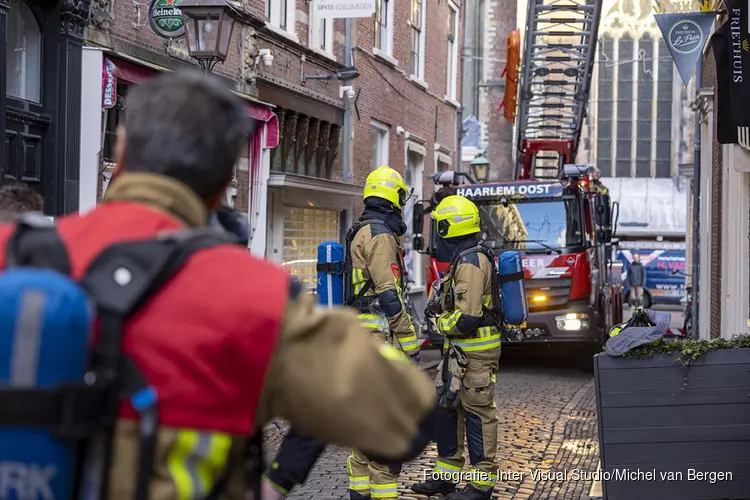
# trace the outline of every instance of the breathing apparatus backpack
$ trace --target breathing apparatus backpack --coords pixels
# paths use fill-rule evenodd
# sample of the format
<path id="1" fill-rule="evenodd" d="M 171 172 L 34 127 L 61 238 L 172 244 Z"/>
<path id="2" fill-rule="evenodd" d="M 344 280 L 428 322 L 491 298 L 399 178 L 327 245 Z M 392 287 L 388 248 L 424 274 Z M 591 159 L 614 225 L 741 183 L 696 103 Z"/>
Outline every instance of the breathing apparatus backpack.
<path id="1" fill-rule="evenodd" d="M 502 330 L 508 325 L 519 325 L 525 323 L 527 316 L 527 309 L 525 291 L 523 284 L 523 271 L 521 266 L 520 255 L 516 252 L 504 252 L 499 259 L 492 249 L 480 242 L 478 245 L 458 253 L 451 262 L 451 269 L 455 270 L 455 266 L 465 257 L 474 253 L 480 253 L 486 256 L 492 266 L 491 285 L 491 304 L 489 308 L 483 304 L 483 316 L 480 326 L 484 327 L 489 326 L 497 327 Z M 506 269 L 501 272 L 499 260 L 506 260 L 503 264 Z M 511 288 L 505 285 L 516 285 Z"/>
<path id="2" fill-rule="evenodd" d="M 397 243 L 396 237 L 384 221 L 377 219 L 371 219 L 360 221 L 351 227 L 347 233 L 346 238 L 345 253 L 343 266 L 344 278 L 344 300 L 343 305 L 355 308 L 361 313 L 378 313 L 380 310 L 378 297 L 374 295 L 370 296 L 365 295 L 372 289 L 374 284 L 371 279 L 367 280 L 357 294 L 354 293 L 354 286 L 352 273 L 353 269 L 353 265 L 351 251 L 352 244 L 355 237 L 359 230 L 368 225 L 378 225 L 384 228 L 388 234 L 392 236 Z M 398 265 L 400 270 L 404 270 L 404 264 L 400 255 L 398 257 Z M 400 279 L 403 280 L 403 274 Z"/>
<path id="3" fill-rule="evenodd" d="M 114 429 L 120 402 L 127 399 L 139 414 L 139 456 L 134 499 L 147 500 L 154 465 L 158 423 L 159 395 L 120 348 L 125 322 L 180 270 L 189 257 L 198 251 L 234 241 L 223 231 L 207 228 L 170 232 L 152 239 L 117 243 L 103 250 L 92 262 L 79 283 L 70 278 L 71 268 L 67 251 L 54 225 L 40 214 L 25 214 L 17 224 L 6 246 L 6 269 L 0 272 L 0 478 L 15 478 L 4 482 L 2 496 L 9 500 L 18 500 L 37 497 L 67 499 L 92 498 L 106 499 L 113 451 Z M 209 498 L 217 498 L 229 476 L 229 465 L 214 486 Z M 95 317 L 100 323 L 98 343 L 92 345 L 90 335 Z M 259 442 L 256 435 L 251 441 L 251 447 Z"/>

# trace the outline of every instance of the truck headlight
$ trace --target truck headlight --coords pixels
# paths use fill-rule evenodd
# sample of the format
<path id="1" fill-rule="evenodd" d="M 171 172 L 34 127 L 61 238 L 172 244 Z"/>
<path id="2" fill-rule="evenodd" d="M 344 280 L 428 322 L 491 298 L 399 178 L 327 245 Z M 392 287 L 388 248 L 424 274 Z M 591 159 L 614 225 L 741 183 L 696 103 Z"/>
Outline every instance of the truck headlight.
<path id="1" fill-rule="evenodd" d="M 564 331 L 576 331 L 589 329 L 589 320 L 587 315 L 582 313 L 569 313 L 563 316 L 558 316 L 555 318 L 556 324 L 558 329 Z"/>

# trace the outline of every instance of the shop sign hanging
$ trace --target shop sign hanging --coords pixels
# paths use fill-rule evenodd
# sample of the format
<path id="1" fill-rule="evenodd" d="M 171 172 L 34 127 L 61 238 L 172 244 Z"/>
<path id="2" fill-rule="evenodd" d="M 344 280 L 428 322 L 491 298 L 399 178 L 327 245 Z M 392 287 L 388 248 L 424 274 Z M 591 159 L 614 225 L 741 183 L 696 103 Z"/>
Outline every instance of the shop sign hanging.
<path id="1" fill-rule="evenodd" d="M 102 107 L 106 109 L 112 108 L 116 105 L 117 97 L 117 93 L 116 91 L 117 87 L 116 68 L 113 62 L 107 58 L 104 58 L 103 62 L 102 79 L 102 86 L 103 90 L 102 97 Z"/>
<path id="2" fill-rule="evenodd" d="M 750 10 L 747 0 L 729 0 L 725 3 L 728 16 L 726 22 L 716 30 L 711 39 L 712 49 L 716 64 L 716 84 L 717 141 L 722 144 L 737 144 L 750 151 L 750 116 L 747 112 L 747 107 L 750 103 Z"/>
<path id="3" fill-rule="evenodd" d="M 699 59 L 715 18 L 715 12 L 690 12 L 683 13 L 656 14 L 655 18 L 683 82 L 687 86 L 692 77 L 692 73 Z"/>
<path id="4" fill-rule="evenodd" d="M 156 34 L 162 38 L 169 40 L 183 37 L 185 33 L 184 22 L 181 11 L 178 7 L 180 0 L 152 0 L 149 6 L 148 17 L 149 25 Z"/>

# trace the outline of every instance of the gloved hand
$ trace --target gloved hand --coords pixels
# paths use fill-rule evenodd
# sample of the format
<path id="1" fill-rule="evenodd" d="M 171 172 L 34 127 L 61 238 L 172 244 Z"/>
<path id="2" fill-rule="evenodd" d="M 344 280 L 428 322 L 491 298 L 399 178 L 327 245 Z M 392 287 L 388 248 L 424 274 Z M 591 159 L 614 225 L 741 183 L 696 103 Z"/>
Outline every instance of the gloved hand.
<path id="1" fill-rule="evenodd" d="M 419 364 L 421 357 L 421 353 L 419 352 L 415 353 L 417 354 L 411 355 L 411 357 L 412 361 L 416 364 L 419 365 Z"/>
<path id="2" fill-rule="evenodd" d="M 427 305 L 425 312 L 425 316 L 428 318 L 437 318 L 442 312 L 442 308 L 438 300 L 431 300 Z"/>

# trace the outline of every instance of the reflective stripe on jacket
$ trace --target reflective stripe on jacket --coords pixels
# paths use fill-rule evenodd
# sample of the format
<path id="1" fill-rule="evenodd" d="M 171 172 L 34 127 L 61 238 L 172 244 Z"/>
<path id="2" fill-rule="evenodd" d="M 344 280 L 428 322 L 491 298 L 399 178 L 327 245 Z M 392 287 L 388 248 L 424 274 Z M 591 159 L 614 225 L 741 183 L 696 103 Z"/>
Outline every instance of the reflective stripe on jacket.
<path id="1" fill-rule="evenodd" d="M 397 238 L 382 224 L 370 224 L 362 227 L 353 238 L 351 245 L 353 293 L 356 297 L 368 281 L 372 280 L 372 286 L 364 296 L 370 301 L 377 299 L 378 305 L 370 312 L 360 311 L 359 317 L 363 325 L 368 329 L 392 334 L 404 352 L 411 355 L 419 352 L 418 341 L 411 317 L 404 305 L 403 296 L 404 290 L 403 281 L 404 269 Z"/>
<path id="2" fill-rule="evenodd" d="M 475 252 L 465 256 L 455 265 L 455 269 L 450 269 L 448 278 L 452 284 L 454 292 L 455 304 L 453 309 L 442 313 L 437 319 L 436 323 L 439 332 L 446 336 L 446 344 L 459 345 L 466 353 L 479 352 L 490 354 L 501 347 L 501 337 L 499 329 L 493 326 L 480 326 L 483 318 L 483 306 L 491 310 L 492 300 L 491 292 L 493 265 L 485 255 L 480 252 Z"/>

